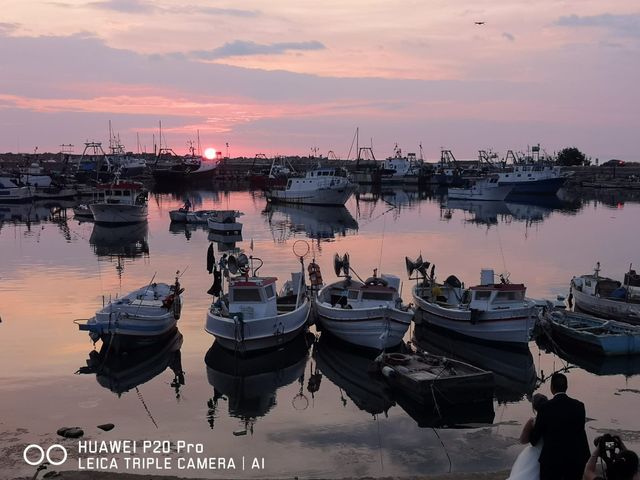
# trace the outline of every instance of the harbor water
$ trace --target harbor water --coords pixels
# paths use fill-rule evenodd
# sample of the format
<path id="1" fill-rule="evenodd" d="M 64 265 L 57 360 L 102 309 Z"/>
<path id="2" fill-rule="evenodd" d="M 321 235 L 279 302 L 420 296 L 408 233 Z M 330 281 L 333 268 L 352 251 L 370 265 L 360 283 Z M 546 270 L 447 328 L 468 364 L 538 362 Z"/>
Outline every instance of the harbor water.
<path id="1" fill-rule="evenodd" d="M 397 189 L 374 193 L 361 192 L 342 208 L 269 205 L 261 192 L 213 190 L 150 194 L 148 222 L 131 226 L 103 227 L 73 219 L 72 203 L 0 205 L 0 413 L 0 470 L 10 478 L 35 472 L 21 457 L 26 444 L 64 443 L 73 451 L 77 442 L 59 439 L 55 431 L 64 426 L 80 426 L 87 440 L 163 440 L 202 443 L 202 457 L 235 458 L 236 467 L 153 471 L 195 477 L 373 477 L 506 470 L 523 447 L 517 441 L 523 424 L 532 414 L 529 399 L 534 391 L 550 395 L 548 378 L 555 370 L 567 373 L 570 395 L 586 403 L 588 440 L 607 432 L 620 435 L 630 448 L 640 452 L 640 358 L 607 359 L 552 350 L 554 346 L 530 342 L 528 350 L 515 351 L 473 343 L 413 325 L 405 340 L 435 353 L 455 356 L 494 372 L 496 383 L 494 404 L 438 418 L 395 396 L 368 371 L 371 356 L 336 342 L 314 329 L 283 349 L 244 359 L 214 345 L 214 338 L 203 329 L 211 297 L 206 293 L 213 280 L 206 270 L 206 250 L 213 240 L 216 257 L 241 250 L 265 261 L 260 273 L 279 277 L 278 288 L 300 265 L 292 249 L 299 239 L 311 247 L 306 262 L 316 259 L 325 282 L 334 281 L 333 254 L 349 253 L 353 269 L 364 278 L 376 270 L 403 278 L 402 298 L 411 302 L 411 282 L 405 273 L 405 257 L 429 260 L 442 280 L 453 273 L 468 285 L 478 284 L 482 268 L 490 268 L 527 287 L 527 297 L 552 299 L 567 294 L 571 277 L 591 272 L 598 261 L 603 275 L 621 280 L 632 262 L 638 262 L 640 200 L 611 193 L 560 192 L 560 198 L 499 202 L 448 201 L 434 192 Z M 154 281 L 172 283 L 177 271 L 185 291 L 178 333 L 160 344 L 136 354 L 103 353 L 73 321 L 90 317 L 108 301 Z M 195 209 L 237 209 L 244 213 L 242 239 L 211 237 L 205 227 L 170 224 L 169 211 L 181 207 L 187 197 Z M 241 469 L 240 459 L 263 459 L 264 469 Z M 97 373 L 86 368 L 89 359 L 105 366 Z M 116 428 L 106 433 L 95 426 L 112 422 Z M 120 466 L 119 472 L 150 473 Z M 77 469 L 77 463 L 70 462 L 58 469 Z"/>

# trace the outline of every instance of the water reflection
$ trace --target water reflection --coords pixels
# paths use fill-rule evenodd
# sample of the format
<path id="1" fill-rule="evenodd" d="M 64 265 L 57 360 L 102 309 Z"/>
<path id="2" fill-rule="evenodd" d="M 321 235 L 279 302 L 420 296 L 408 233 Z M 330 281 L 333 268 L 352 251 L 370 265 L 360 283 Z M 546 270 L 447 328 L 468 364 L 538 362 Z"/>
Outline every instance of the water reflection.
<path id="1" fill-rule="evenodd" d="M 207 420 L 212 430 L 219 415 L 220 403 L 227 400 L 229 415 L 242 420 L 243 430 L 235 431 L 235 436 L 253 432 L 257 419 L 266 415 L 275 407 L 277 390 L 298 380 L 300 386 L 299 393 L 289 400 L 295 409 L 306 409 L 309 403 L 307 396 L 303 391 L 305 369 L 308 359 L 309 347 L 313 341 L 313 335 L 307 333 L 300 335 L 280 349 L 252 356 L 238 356 L 232 351 L 225 349 L 215 342 L 206 354 L 207 378 L 214 391 L 214 395 L 207 401 L 208 411 Z"/>
<path id="2" fill-rule="evenodd" d="M 356 233 L 358 229 L 358 223 L 344 206 L 334 207 L 307 205 L 297 205 L 277 204 L 269 203 L 263 212 L 270 227 L 276 241 L 283 242 L 297 233 L 305 233 L 308 238 L 323 240 Z"/>
<path id="3" fill-rule="evenodd" d="M 326 332 L 323 332 L 319 341 L 314 348 L 313 357 L 320 372 L 335 385 L 339 387 L 340 400 L 345 407 L 347 403 L 345 395 L 352 400 L 358 408 L 374 415 L 386 413 L 395 403 L 386 384 L 382 379 L 370 374 L 370 367 L 372 362 L 377 354 L 360 350 L 358 348 L 340 341 Z"/>
<path id="4" fill-rule="evenodd" d="M 124 259 L 133 259 L 149 255 L 148 232 L 148 224 L 146 222 L 129 225 L 109 226 L 94 224 L 89 242 L 92 247 L 96 256 L 100 259 L 106 259 L 110 261 L 116 261 L 116 269 L 120 277 L 124 270 Z"/>
<path id="5" fill-rule="evenodd" d="M 211 242 L 217 243 L 216 244 L 219 252 L 228 252 L 230 253 L 238 251 L 237 243 L 244 241 L 241 233 L 230 235 L 225 235 L 218 232 L 209 231 L 207 239 Z"/>
<path id="6" fill-rule="evenodd" d="M 111 391 L 119 396 L 151 380 L 169 368 L 174 372 L 174 378 L 170 385 L 174 391 L 176 398 L 180 399 L 180 389 L 185 383 L 180 351 L 183 341 L 183 335 L 176 329 L 157 342 L 152 345 L 125 353 L 117 354 L 107 343 L 103 343 L 99 351 L 94 350 L 90 352 L 86 367 L 81 367 L 77 372 L 81 374 L 95 374 L 97 382 L 103 387 Z"/>
<path id="7" fill-rule="evenodd" d="M 483 425 L 488 425 L 492 424 L 495 416 L 493 401 L 489 400 L 481 402 L 476 402 L 466 405 L 459 405 L 443 408 L 434 404 L 426 406 L 411 399 L 401 394 L 395 394 L 394 398 L 400 407 L 414 420 L 420 428 L 476 428 Z"/>
<path id="8" fill-rule="evenodd" d="M 607 357 L 586 352 L 581 352 L 579 348 L 563 342 L 558 342 L 545 336 L 541 336 L 536 339 L 536 342 L 543 351 L 554 354 L 569 364 L 573 365 L 599 376 L 622 375 L 628 377 L 636 375 L 640 375 L 640 355 L 631 355 L 611 357 Z"/>
<path id="9" fill-rule="evenodd" d="M 446 356 L 464 361 L 480 368 L 493 372 L 496 385 L 495 396 L 499 403 L 514 402 L 520 401 L 523 397 L 531 395 L 536 387 L 537 376 L 532 354 L 529 350 L 516 350 L 500 348 L 489 344 L 473 342 L 451 334 L 424 323 L 415 326 L 414 341 L 420 348 L 430 353 Z"/>

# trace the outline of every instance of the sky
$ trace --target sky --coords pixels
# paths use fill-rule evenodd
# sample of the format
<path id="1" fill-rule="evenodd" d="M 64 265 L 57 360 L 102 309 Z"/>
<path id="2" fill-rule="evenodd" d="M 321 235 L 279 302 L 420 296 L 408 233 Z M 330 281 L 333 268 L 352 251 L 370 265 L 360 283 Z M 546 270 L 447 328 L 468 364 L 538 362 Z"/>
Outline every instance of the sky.
<path id="1" fill-rule="evenodd" d="M 152 151 L 162 121 L 163 143 L 181 153 L 199 135 L 202 147 L 213 147 L 232 156 L 333 153 L 342 158 L 354 158 L 353 138 L 358 127 L 360 145 L 372 145 L 377 158 L 390 156 L 396 143 L 406 152 L 423 152 L 426 160 L 437 161 L 441 149 L 451 149 L 457 158 L 475 158 L 479 149 L 492 149 L 502 157 L 509 148 L 520 152 L 538 143 L 549 153 L 574 145 L 593 158 L 639 160 L 636 142 L 639 127 L 640 7 L 636 1 L 556 0 L 519 1 L 459 0 L 333 0 L 215 1 L 193 0 L 3 0 L 0 26 L 0 152 L 60 151 L 62 144 L 73 144 L 75 153 L 81 153 L 84 141 L 109 141 L 109 120 L 127 149 Z"/>

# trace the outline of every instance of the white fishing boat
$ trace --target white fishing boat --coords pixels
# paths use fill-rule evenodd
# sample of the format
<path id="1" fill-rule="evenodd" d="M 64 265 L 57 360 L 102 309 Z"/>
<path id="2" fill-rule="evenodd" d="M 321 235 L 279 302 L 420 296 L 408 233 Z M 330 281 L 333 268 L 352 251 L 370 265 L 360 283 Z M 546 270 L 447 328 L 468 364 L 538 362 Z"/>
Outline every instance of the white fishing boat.
<path id="1" fill-rule="evenodd" d="M 404 157 L 401 150 L 396 143 L 394 150 L 394 156 L 383 160 L 381 172 L 381 182 L 384 184 L 417 184 L 419 180 L 422 163 L 418 161 L 415 153 L 409 153 Z"/>
<path id="2" fill-rule="evenodd" d="M 344 279 L 325 286 L 318 292 L 315 304 L 320 325 L 332 334 L 342 340 L 360 346 L 378 350 L 382 350 L 398 345 L 402 340 L 410 325 L 413 313 L 409 306 L 403 303 L 399 293 L 400 279 L 396 276 L 388 274 L 377 275 L 375 268 L 373 276 L 363 281 L 352 279 L 348 253 L 341 257 L 336 254 L 334 261 L 334 268 L 336 275 L 345 277 Z"/>
<path id="3" fill-rule="evenodd" d="M 631 282 L 632 275 L 627 274 L 625 283 L 605 277 L 600 276 L 600 263 L 598 262 L 593 274 L 582 275 L 571 280 L 571 290 L 569 303 L 573 302 L 580 310 L 599 316 L 635 324 L 640 324 L 640 289 Z"/>
<path id="4" fill-rule="evenodd" d="M 208 213 L 206 222 L 210 231 L 222 235 L 226 235 L 233 236 L 240 235 L 242 230 L 242 223 L 238 222 L 237 219 L 244 214 L 236 210 L 213 210 Z"/>
<path id="5" fill-rule="evenodd" d="M 171 222 L 194 224 L 207 224 L 207 219 L 217 211 L 213 210 L 196 210 L 198 211 L 191 210 L 191 204 L 187 201 L 184 206 L 179 209 L 170 211 L 169 214 Z"/>
<path id="6" fill-rule="evenodd" d="M 133 344 L 140 345 L 153 342 L 174 328 L 180 316 L 182 304 L 181 294 L 184 290 L 176 277 L 175 283 L 171 285 L 163 283 L 150 283 L 124 296 L 111 301 L 87 321 L 77 321 L 80 330 L 89 332 L 91 339 L 95 342 L 100 339 L 105 342 L 117 341 L 119 345 L 128 345 Z"/>
<path id="7" fill-rule="evenodd" d="M 25 186 L 19 186 L 7 176 L 0 176 L 0 202 L 5 203 L 10 203 L 28 202 L 34 199 L 35 196 L 33 187 Z"/>
<path id="8" fill-rule="evenodd" d="M 490 176 L 477 179 L 471 180 L 471 184 L 466 188 L 448 188 L 447 197 L 450 199 L 469 200 L 492 201 L 501 201 L 505 199 L 511 191 L 513 187 L 509 186 L 503 186 L 499 185 L 497 176 Z"/>
<path id="9" fill-rule="evenodd" d="M 89 205 L 90 210 L 93 214 L 95 223 L 108 224 L 122 224 L 142 222 L 146 220 L 148 211 L 147 202 L 147 192 L 139 182 L 127 182 L 116 180 L 115 182 L 107 184 L 102 184 L 98 186 L 99 190 L 102 194 L 101 198 L 96 202 Z"/>
<path id="10" fill-rule="evenodd" d="M 572 346 L 579 347 L 581 351 L 589 351 L 598 355 L 611 356 L 616 356 L 640 354 L 640 327 L 610 320 L 605 320 L 589 315 L 563 310 L 550 310 L 541 316 L 542 325 L 550 327 L 552 335 L 560 342 L 566 342 Z"/>
<path id="11" fill-rule="evenodd" d="M 232 255 L 228 257 L 227 269 L 233 276 L 228 279 L 226 294 L 221 283 L 216 284 L 211 289 L 214 299 L 207 313 L 205 330 L 216 337 L 221 346 L 242 353 L 278 347 L 292 340 L 307 327 L 311 304 L 307 296 L 304 280 L 304 271 L 291 273 L 291 279 L 284 284 L 280 292 L 276 291 L 277 278 L 258 276 L 257 273 L 263 264 L 261 259 L 240 254 L 236 257 Z M 221 282 L 222 276 L 216 268 L 214 275 Z M 253 262 L 260 262 L 256 267 Z"/>
<path id="12" fill-rule="evenodd" d="M 93 221 L 94 217 L 92 212 L 88 204 L 80 204 L 72 208 L 74 214 L 74 218 L 80 221 Z"/>
<path id="13" fill-rule="evenodd" d="M 320 205 L 344 205 L 356 188 L 355 184 L 350 181 L 345 169 L 329 167 L 327 168 L 317 168 L 308 172 L 301 178 L 289 178 L 284 189 L 272 188 L 266 192 L 267 201 Z"/>
<path id="14" fill-rule="evenodd" d="M 522 284 L 513 284 L 501 275 L 498 283 L 494 283 L 494 270 L 484 268 L 481 272 L 481 283 L 466 289 L 457 277 L 451 275 L 442 283 L 437 283 L 434 274 L 435 265 L 428 276 L 427 269 L 431 265 L 420 257 L 414 262 L 406 258 L 407 270 L 410 277 L 414 272 L 418 273 L 414 278 L 417 282 L 412 291 L 415 304 L 425 315 L 416 316 L 416 321 L 425 321 L 435 326 L 469 337 L 485 341 L 499 342 L 527 347 L 537 310 L 534 301 L 525 298 L 526 287 Z"/>

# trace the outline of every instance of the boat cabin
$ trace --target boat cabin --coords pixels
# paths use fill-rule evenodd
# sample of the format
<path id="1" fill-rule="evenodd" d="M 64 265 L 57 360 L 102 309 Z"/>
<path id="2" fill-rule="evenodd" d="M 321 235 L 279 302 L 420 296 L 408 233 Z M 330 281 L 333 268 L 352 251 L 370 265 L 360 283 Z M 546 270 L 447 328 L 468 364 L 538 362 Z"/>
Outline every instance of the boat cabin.
<path id="1" fill-rule="evenodd" d="M 393 275 L 384 274 L 379 277 L 372 277 L 368 279 L 363 283 L 359 282 L 343 282 L 343 284 L 331 290 L 330 295 L 330 303 L 345 308 L 366 308 L 377 307 L 385 304 L 395 306 L 395 303 L 401 301 L 398 292 L 400 282 L 399 278 Z"/>
<path id="2" fill-rule="evenodd" d="M 303 190 L 325 186 L 332 186 L 338 183 L 342 183 L 346 181 L 348 176 L 346 171 L 342 168 L 317 168 L 306 173 L 305 177 L 299 178 L 291 178 L 287 180 L 286 190 Z"/>
<path id="3" fill-rule="evenodd" d="M 145 205 L 147 198 L 147 193 L 142 189 L 142 184 L 133 182 L 119 182 L 112 184 L 107 184 L 99 185 L 97 188 L 103 192 L 105 202 L 111 204 Z"/>
<path id="4" fill-rule="evenodd" d="M 228 292 L 228 303 L 229 317 L 237 317 L 241 320 L 248 320 L 258 318 L 271 317 L 277 315 L 276 277 L 237 277 L 230 280 Z"/>
<path id="5" fill-rule="evenodd" d="M 490 310 L 516 308 L 520 308 L 525 300 L 526 287 L 522 284 L 497 283 L 499 284 L 482 285 L 474 286 L 469 289 L 471 294 L 469 306 L 471 309 L 482 310 Z"/>

